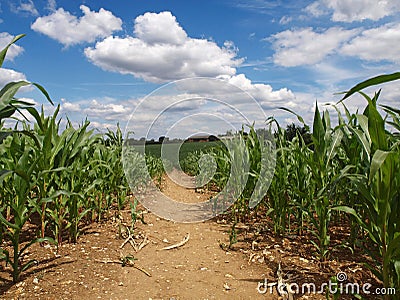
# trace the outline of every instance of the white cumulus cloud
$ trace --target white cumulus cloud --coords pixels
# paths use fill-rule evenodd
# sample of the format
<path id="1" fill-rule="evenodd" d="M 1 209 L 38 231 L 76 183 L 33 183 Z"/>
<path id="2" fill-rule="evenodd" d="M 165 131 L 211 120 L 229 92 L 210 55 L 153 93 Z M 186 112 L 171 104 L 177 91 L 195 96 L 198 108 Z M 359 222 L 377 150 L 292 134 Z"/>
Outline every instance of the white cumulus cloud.
<path id="1" fill-rule="evenodd" d="M 129 117 L 130 109 L 122 104 L 114 103 L 103 103 L 95 99 L 93 99 L 88 107 L 85 108 L 84 111 L 89 117 L 93 116 L 94 117 L 102 116 L 105 120 L 125 120 Z"/>
<path id="2" fill-rule="evenodd" d="M 244 91 L 248 93 L 253 97 L 264 107 L 275 107 L 294 100 L 295 96 L 292 91 L 291 91 L 286 88 L 279 89 L 274 91 L 271 85 L 260 83 L 254 83 L 243 74 L 240 74 L 235 76 L 230 77 L 227 81 L 232 84 L 238 87 Z"/>
<path id="3" fill-rule="evenodd" d="M 397 42 L 400 40 L 400 23 L 391 23 L 375 28 L 366 30 L 343 46 L 341 50 L 341 53 L 351 56 L 355 56 L 365 60 L 374 61 L 386 60 L 393 62 L 400 63 L 400 49 Z"/>
<path id="4" fill-rule="evenodd" d="M 183 29 L 178 23 L 175 16 L 172 15 L 171 12 L 166 11 L 158 14 L 148 12 L 143 15 L 138 16 L 135 20 L 135 26 L 134 31 L 137 38 L 143 41 L 148 44 L 160 44 L 181 45 L 185 42 L 187 38 L 187 34 Z"/>
<path id="5" fill-rule="evenodd" d="M 338 27 L 333 27 L 321 32 L 317 32 L 309 27 L 305 28 L 284 31 L 273 35 L 268 39 L 272 44 L 275 51 L 273 58 L 275 63 L 282 66 L 289 67 L 314 64 L 319 62 L 327 56 L 337 51 L 343 43 L 347 41 L 359 31 L 357 30 L 348 30 Z"/>
<path id="6" fill-rule="evenodd" d="M 62 103 L 61 104 L 61 110 L 68 113 L 69 112 L 80 112 L 82 109 L 79 103 L 76 103 L 70 102 L 64 99 L 61 99 Z"/>
<path id="7" fill-rule="evenodd" d="M 347 22 L 362 21 L 367 19 L 376 21 L 387 16 L 394 14 L 400 10 L 400 0 L 318 0 L 307 6 L 306 11 L 317 17 L 330 12 L 332 13 L 331 19 L 334 21 Z"/>
<path id="8" fill-rule="evenodd" d="M 236 67 L 244 60 L 236 58 L 238 50 L 229 42 L 220 47 L 213 41 L 188 37 L 186 33 L 169 11 L 159 13 L 146 13 L 136 18 L 134 30 L 136 36 L 120 37 L 110 36 L 99 42 L 93 47 L 86 48 L 84 52 L 88 59 L 94 64 L 105 70 L 127 74 L 131 74 L 150 82 L 162 82 L 196 76 L 215 77 L 219 75 L 235 75 Z"/>
<path id="9" fill-rule="evenodd" d="M 121 30 L 122 20 L 112 14 L 113 13 L 102 8 L 98 12 L 92 11 L 86 5 L 81 5 L 80 8 L 83 12 L 83 16 L 79 18 L 60 8 L 54 12 L 47 16 L 39 17 L 31 26 L 32 29 L 48 36 L 68 47 L 69 46 L 85 42 L 93 42 L 98 38 L 103 38 L 108 36 L 115 31 Z"/>
<path id="10" fill-rule="evenodd" d="M 136 18 L 132 36 L 109 36 L 92 47 L 87 47 L 84 52 L 89 61 L 107 71 L 129 74 L 147 81 L 160 83 L 178 80 L 174 85 L 180 91 L 179 98 L 187 99 L 182 103 L 168 93 L 165 98 L 152 95 L 152 99 L 158 98 L 149 104 L 142 104 L 146 107 L 147 118 L 158 115 L 160 107 L 167 101 L 175 100 L 175 105 L 169 109 L 169 113 L 176 118 L 193 114 L 207 107 L 206 111 L 214 110 L 214 104 L 197 98 L 199 94 L 213 99 L 229 99 L 240 110 L 248 110 L 249 103 L 243 100 L 243 94 L 229 85 L 221 85 L 220 81 L 200 80 L 183 81 L 178 79 L 198 77 L 215 78 L 226 81 L 254 97 L 262 107 L 267 110 L 285 105 L 292 107 L 297 106 L 297 101 L 293 92 L 286 88 L 274 90 L 271 85 L 260 83 L 254 83 L 243 74 L 236 74 L 238 66 L 242 63 L 243 59 L 238 58 L 238 50 L 231 41 L 227 41 L 221 46 L 211 40 L 190 37 L 170 12 L 146 13 Z M 91 118 L 125 121 L 139 100 L 119 101 L 105 101 L 93 100 L 89 106 L 80 106 L 81 110 Z M 232 90 L 236 91 L 237 95 L 232 94 Z M 145 116 L 134 116 L 139 119 Z"/>
<path id="11" fill-rule="evenodd" d="M 0 87 L 2 87 L 6 85 L 6 84 L 10 82 L 21 81 L 26 81 L 26 77 L 25 75 L 21 73 L 10 69 L 0 68 Z"/>

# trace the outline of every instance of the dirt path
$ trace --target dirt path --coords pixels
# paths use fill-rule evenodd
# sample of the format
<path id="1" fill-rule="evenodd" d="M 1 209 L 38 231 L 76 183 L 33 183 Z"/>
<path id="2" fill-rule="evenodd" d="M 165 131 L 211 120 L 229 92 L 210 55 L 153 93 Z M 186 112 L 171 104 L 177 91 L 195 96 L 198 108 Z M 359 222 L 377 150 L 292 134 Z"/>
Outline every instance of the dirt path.
<path id="1" fill-rule="evenodd" d="M 25 259 L 33 257 L 39 259 L 39 265 L 26 272 L 21 282 L 15 285 L 10 284 L 10 276 L 5 271 L 10 269 L 2 265 L 4 269 L 0 274 L 2 280 L 1 289 L 4 299 L 167 299 L 253 299 L 261 296 L 257 291 L 257 282 L 265 277 L 266 268 L 248 265 L 246 255 L 238 251 L 232 252 L 222 250 L 219 243 L 229 243 L 228 227 L 218 224 L 215 220 L 188 224 L 176 223 L 161 219 L 148 212 L 145 216 L 146 224 L 137 223 L 135 233 L 140 234 L 139 240 L 145 235 L 150 242 L 137 253 L 128 242 L 121 250 L 122 239 L 118 239 L 118 230 L 117 221 L 91 225 L 79 239 L 77 244 L 63 244 L 57 255 L 53 246 L 41 247 L 37 245 L 33 246 Z M 200 202 L 209 198 L 210 194 L 196 193 L 194 189 L 184 189 L 167 178 L 162 185 L 165 194 L 175 199 L 189 203 Z M 119 264 L 110 262 L 131 254 L 135 257 L 135 265 L 149 273 L 151 277 L 133 267 L 123 267 Z M 165 247 L 181 241 L 188 233 L 190 236 L 189 241 L 181 247 L 169 250 L 161 250 Z M 125 219 L 128 220 L 129 212 L 125 211 Z"/>
<path id="2" fill-rule="evenodd" d="M 260 294 L 257 289 L 258 283 L 266 278 L 272 283 L 275 279 L 276 264 L 274 250 L 281 249 L 287 251 L 285 257 L 286 265 L 299 266 L 298 270 L 308 270 L 315 277 L 322 278 L 316 263 L 302 257 L 310 256 L 309 249 L 304 247 L 305 242 L 285 239 L 280 240 L 255 234 L 251 239 L 244 238 L 236 244 L 233 251 L 227 251 L 221 248 L 221 244 L 229 244 L 229 226 L 222 221 L 213 220 L 197 223 L 182 224 L 161 219 L 150 213 L 145 213 L 146 224 L 142 224 L 138 221 L 134 234 L 139 245 L 145 236 L 149 243 L 137 253 L 128 242 L 121 248 L 124 240 L 118 237 L 119 223 L 116 219 L 100 224 L 93 224 L 87 228 L 76 244 L 63 244 L 57 255 L 53 246 L 33 246 L 25 259 L 35 258 L 39 261 L 38 265 L 25 273 L 21 282 L 15 285 L 10 284 L 9 267 L 2 263 L 0 267 L 0 296 L 5 299 L 196 299 L 280 299 L 276 292 Z M 162 185 L 163 193 L 178 200 L 191 203 L 207 200 L 212 194 L 197 193 L 192 189 L 186 189 L 178 186 L 167 178 Z M 135 259 L 134 263 L 139 269 L 130 266 L 122 267 L 118 260 L 133 254 Z M 169 250 L 161 249 L 179 242 L 189 234 L 190 238 L 183 246 Z M 324 295 L 304 295 L 294 299 L 325 299 Z M 129 212 L 125 210 L 123 222 L 129 222 Z M 355 269 L 354 264 L 349 263 L 349 267 Z"/>

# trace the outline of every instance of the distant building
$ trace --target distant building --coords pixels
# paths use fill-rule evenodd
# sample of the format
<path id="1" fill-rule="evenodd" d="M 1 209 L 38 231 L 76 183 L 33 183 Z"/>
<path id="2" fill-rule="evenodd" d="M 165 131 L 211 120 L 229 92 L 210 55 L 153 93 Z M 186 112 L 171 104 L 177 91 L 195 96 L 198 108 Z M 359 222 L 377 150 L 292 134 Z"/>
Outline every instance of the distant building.
<path id="1" fill-rule="evenodd" d="M 187 139 L 186 142 L 211 142 L 220 140 L 215 136 L 213 135 L 194 135 L 196 136 L 192 136 Z"/>

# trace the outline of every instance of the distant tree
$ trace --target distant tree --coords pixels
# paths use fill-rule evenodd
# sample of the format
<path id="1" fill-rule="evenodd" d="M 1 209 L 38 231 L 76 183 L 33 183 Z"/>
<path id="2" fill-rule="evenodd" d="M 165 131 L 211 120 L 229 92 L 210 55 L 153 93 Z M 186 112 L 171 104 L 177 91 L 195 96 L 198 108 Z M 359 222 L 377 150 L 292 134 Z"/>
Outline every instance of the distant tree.
<path id="1" fill-rule="evenodd" d="M 310 145 L 312 144 L 312 140 L 311 135 L 309 131 L 309 127 L 307 126 L 305 126 L 301 127 L 292 123 L 293 124 L 288 124 L 285 131 L 286 139 L 286 140 L 291 141 L 297 136 L 301 136 L 303 139 L 306 145 Z"/>

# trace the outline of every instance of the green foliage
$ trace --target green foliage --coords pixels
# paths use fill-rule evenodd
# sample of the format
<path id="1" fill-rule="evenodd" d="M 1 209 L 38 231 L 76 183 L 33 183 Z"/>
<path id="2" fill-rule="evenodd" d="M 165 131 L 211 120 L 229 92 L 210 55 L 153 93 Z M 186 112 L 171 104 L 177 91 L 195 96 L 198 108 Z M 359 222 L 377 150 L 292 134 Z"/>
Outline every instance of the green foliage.
<path id="1" fill-rule="evenodd" d="M 333 216 L 339 221 L 345 217 L 342 213 L 346 213 L 350 219 L 352 235 L 347 245 L 365 244 L 365 241 L 357 241 L 357 237 L 367 233 L 371 243 L 377 246 L 378 251 L 368 251 L 379 264 L 369 267 L 377 277 L 381 279 L 384 286 L 399 289 L 400 261 L 400 200 L 400 179 L 398 171 L 400 167 L 399 134 L 400 110 L 384 105 L 380 106 L 387 115 L 385 117 L 378 109 L 379 90 L 372 98 L 361 91 L 361 89 L 400 78 L 399 73 L 374 77 L 358 84 L 347 92 L 339 104 L 358 91 L 365 99 L 368 104 L 362 114 L 351 114 L 343 104 L 346 121 L 336 106 L 339 124 L 332 128 L 328 111 L 319 112 L 318 105 L 315 110 L 312 131 L 312 144 L 307 148 L 300 134 L 291 141 L 287 140 L 287 133 L 278 126 L 276 135 L 277 145 L 277 165 L 274 179 L 268 192 L 267 204 L 269 209 L 267 213 L 272 219 L 276 234 L 287 232 L 287 220 L 295 219 L 297 228 L 303 229 L 303 224 L 311 223 L 313 232 L 317 240 L 312 242 L 316 248 L 321 260 L 325 259 L 331 250 L 329 229 Z M 305 123 L 302 117 L 295 114 L 300 122 Z"/>
<path id="2" fill-rule="evenodd" d="M 4 260 L 12 266 L 12 272 L 13 282 L 17 282 L 20 278 L 20 274 L 34 264 L 36 260 L 31 260 L 25 263 L 22 260 L 23 253 L 34 243 L 47 241 L 54 242 L 51 238 L 44 237 L 34 239 L 25 245 L 21 247 L 21 235 L 24 226 L 33 213 L 35 206 L 42 205 L 47 201 L 44 199 L 39 199 L 33 192 L 37 191 L 37 186 L 45 173 L 50 173 L 50 170 L 42 170 L 40 164 L 43 154 L 38 152 L 36 146 L 40 145 L 39 140 L 32 134 L 25 130 L 20 132 L 16 130 L 4 130 L 0 127 L 0 151 L 4 158 L 0 163 L 0 182 L 2 186 L 2 191 L 0 200 L 0 210 L 1 242 L 5 237 L 11 241 L 13 253 L 11 254 L 6 248 L 0 248 L 0 259 Z M 0 123 L 2 128 L 2 120 L 10 117 L 17 111 L 27 110 L 36 120 L 39 120 L 38 112 L 33 108 L 31 104 L 16 99 L 15 95 L 21 87 L 31 84 L 24 81 L 19 82 L 10 82 L 3 87 L 0 92 Z M 25 35 L 19 35 L 12 40 L 0 53 L 0 67 L 4 61 L 8 48 Z M 34 84 L 41 90 L 50 103 L 51 101 L 48 94 L 41 86 Z M 42 125 L 39 121 L 38 124 Z"/>
<path id="3" fill-rule="evenodd" d="M 200 171 L 198 162 L 203 152 L 198 151 L 189 152 L 183 160 L 181 160 L 180 165 L 183 171 L 187 174 L 191 176 L 195 176 L 199 174 Z"/>
<path id="4" fill-rule="evenodd" d="M 118 125 L 116 132 L 109 131 L 105 137 L 88 129 L 90 123 L 86 121 L 78 128 L 74 128 L 69 120 L 65 128 L 60 129 L 59 106 L 52 116 L 45 116 L 43 110 L 40 114 L 32 105 L 14 97 L 19 89 L 32 83 L 23 81 L 7 83 L 0 91 L 0 174 L 0 230 L 2 242 L 11 243 L 11 252 L 7 246 L 0 249 L 0 258 L 11 265 L 13 281 L 17 282 L 20 278 L 20 274 L 34 264 L 35 260 L 23 262 L 23 253 L 33 244 L 47 242 L 61 244 L 64 231 L 68 230 L 69 239 L 74 243 L 78 238 L 82 221 L 89 220 L 89 212 L 93 219 L 96 212 L 99 220 L 104 212 L 109 210 L 115 202 L 120 209 L 124 206 L 128 189 L 123 170 L 121 158 L 122 153 L 122 134 Z M 21 235 L 26 234 L 24 226 L 34 215 L 40 216 L 40 223 L 38 227 L 39 235 L 27 243 L 21 244 Z M 19 121 L 13 130 L 5 128 L 3 120 L 12 119 L 17 110 L 23 117 L 26 112 L 34 118 L 33 126 L 26 121 Z M 3 62 L 8 48 L 24 35 L 19 35 L 0 54 L 0 66 Z M 45 89 L 37 84 L 31 84 L 37 87 L 52 105 L 51 99 Z M 48 228 L 52 230 L 53 237 L 45 237 Z"/>
<path id="5" fill-rule="evenodd" d="M 362 115 L 353 116 L 359 123 L 355 129 L 348 126 L 348 135 L 355 135 L 362 151 L 361 157 L 366 158 L 361 161 L 362 167 L 361 172 L 349 176 L 355 188 L 359 193 L 363 200 L 358 207 L 342 206 L 335 207 L 336 210 L 345 212 L 353 216 L 359 224 L 361 228 L 367 232 L 370 238 L 378 247 L 378 253 L 375 259 L 381 263 L 376 266 L 370 266 L 371 270 L 382 280 L 385 287 L 395 287 L 399 291 L 400 259 L 400 175 L 398 171 L 400 167 L 399 132 L 391 132 L 385 129 L 386 123 L 396 128 L 400 115 L 398 110 L 385 106 L 384 110 L 391 116 L 392 121 L 382 117 L 377 108 L 377 102 L 380 91 L 371 98 L 359 90 L 372 85 L 398 79 L 400 78 L 399 73 L 373 78 L 355 86 L 350 92 L 360 92 L 367 102 L 367 106 Z M 358 163 L 359 159 L 350 163 Z M 385 297 L 390 300 L 390 295 Z M 343 99 L 347 98 L 347 93 Z"/>

